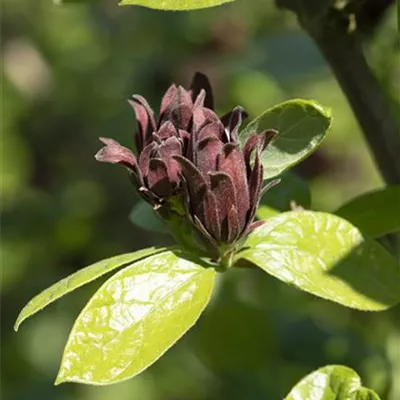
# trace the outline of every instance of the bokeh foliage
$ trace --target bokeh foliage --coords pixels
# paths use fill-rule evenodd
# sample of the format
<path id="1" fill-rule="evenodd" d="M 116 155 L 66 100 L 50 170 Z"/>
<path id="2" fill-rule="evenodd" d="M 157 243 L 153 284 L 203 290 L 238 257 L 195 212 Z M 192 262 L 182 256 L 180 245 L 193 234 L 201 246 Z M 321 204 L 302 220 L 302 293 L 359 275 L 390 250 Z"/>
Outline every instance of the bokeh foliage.
<path id="1" fill-rule="evenodd" d="M 274 104 L 294 97 L 314 99 L 333 108 L 334 127 L 319 150 L 308 160 L 294 170 L 312 185 L 312 208 L 331 211 L 353 196 L 382 186 L 352 114 L 328 67 L 308 37 L 302 32 L 291 14 L 277 10 L 272 2 L 248 0 L 202 11 L 183 13 L 160 12 L 134 7 L 118 7 L 114 0 L 56 6 L 49 0 L 4 0 L 2 19 L 2 170 L 2 373 L 2 396 L 12 400 L 21 398 L 102 400 L 114 397 L 121 399 L 274 399 L 282 398 L 298 380 L 318 367 L 332 363 L 349 365 L 361 375 L 364 384 L 389 400 L 399 399 L 400 344 L 399 307 L 381 314 L 352 311 L 287 287 L 257 271 L 232 271 L 225 278 L 211 304 L 196 327 L 157 363 L 140 376 L 125 383 L 105 388 L 97 388 L 73 385 L 52 386 L 67 335 L 74 319 L 98 283 L 93 284 L 49 308 L 15 335 L 11 327 L 19 310 L 32 296 L 59 279 L 99 259 L 168 241 L 167 237 L 136 228 L 129 222 L 128 215 L 137 198 L 126 176 L 112 168 L 96 163 L 93 156 L 99 147 L 97 136 L 112 136 L 125 145 L 131 145 L 134 119 L 125 99 L 134 93 L 142 93 L 155 105 L 172 80 L 186 85 L 194 71 L 201 70 L 209 75 L 215 88 L 219 111 L 225 111 L 237 104 L 244 106 L 253 117 Z M 395 12 L 392 8 L 373 39 L 366 40 L 367 57 L 389 93 L 396 94 L 396 29 Z"/>

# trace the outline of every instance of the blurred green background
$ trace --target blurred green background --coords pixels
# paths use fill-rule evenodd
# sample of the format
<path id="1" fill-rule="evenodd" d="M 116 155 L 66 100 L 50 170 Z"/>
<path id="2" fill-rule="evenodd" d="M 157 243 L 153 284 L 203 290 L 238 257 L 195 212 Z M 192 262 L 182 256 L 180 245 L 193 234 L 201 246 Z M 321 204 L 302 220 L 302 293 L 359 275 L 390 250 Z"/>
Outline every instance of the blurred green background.
<path id="1" fill-rule="evenodd" d="M 230 271 L 221 282 L 211 304 L 196 326 L 155 364 L 139 376 L 122 384 L 106 387 L 93 387 L 74 384 L 52 386 L 68 333 L 78 312 L 101 282 L 95 282 L 59 301 L 24 324 L 17 334 L 12 328 L 18 312 L 29 299 L 57 280 L 99 259 L 151 245 L 164 243 L 170 239 L 136 228 L 127 217 L 137 198 L 124 169 L 95 162 L 93 156 L 100 147 L 98 136 L 109 136 L 130 147 L 135 126 L 134 114 L 125 100 L 134 93 L 141 93 L 157 110 L 161 94 L 173 81 L 186 86 L 196 70 L 207 73 L 213 83 L 218 111 L 223 112 L 240 103 L 253 117 L 278 102 L 297 97 L 314 99 L 333 109 L 334 127 L 322 147 L 295 170 L 311 185 L 313 209 L 331 211 L 351 197 L 383 185 L 351 111 L 329 68 L 310 39 L 300 30 L 294 16 L 276 8 L 273 1 L 243 0 L 222 7 L 186 13 L 160 12 L 140 8 L 118 7 L 115 0 L 94 1 L 81 4 L 54 5 L 50 0 L 3 0 L 1 19 L 2 29 L 2 239 L 1 388 L 3 399 L 120 400 L 281 399 L 302 376 L 325 364 L 345 364 L 357 370 L 365 383 L 387 400 L 400 400 L 400 350 L 399 307 L 384 313 L 356 312 L 287 287 L 260 271 Z M 365 50 L 369 61 L 388 94 L 394 97 L 399 88 L 398 55 L 395 9 L 391 7 L 373 34 L 366 33 Z"/>

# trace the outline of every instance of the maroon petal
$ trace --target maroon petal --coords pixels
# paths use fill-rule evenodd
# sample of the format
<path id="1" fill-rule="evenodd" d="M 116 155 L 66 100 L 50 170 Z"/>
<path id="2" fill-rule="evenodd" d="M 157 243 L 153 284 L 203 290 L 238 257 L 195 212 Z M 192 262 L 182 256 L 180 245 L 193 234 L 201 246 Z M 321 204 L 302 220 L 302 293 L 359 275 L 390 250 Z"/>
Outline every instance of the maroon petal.
<path id="1" fill-rule="evenodd" d="M 223 115 L 220 119 L 226 129 L 227 128 L 229 127 L 232 116 L 232 115 L 238 107 L 239 108 L 241 109 L 241 117 L 242 121 L 248 118 L 248 114 L 242 107 L 238 106 L 233 110 Z"/>
<path id="2" fill-rule="evenodd" d="M 160 139 L 166 139 L 173 136 L 177 136 L 177 131 L 171 121 L 167 121 L 163 123 L 160 128 L 157 132 L 157 136 L 158 135 Z"/>
<path id="3" fill-rule="evenodd" d="M 156 149 L 157 145 L 155 142 L 152 142 L 146 146 L 145 147 L 141 153 L 140 152 L 138 163 L 139 161 L 139 167 L 141 172 L 144 177 L 147 177 L 149 166 L 150 160 L 154 153 Z"/>
<path id="4" fill-rule="evenodd" d="M 195 138 L 194 138 L 196 142 L 199 142 L 205 138 L 210 137 L 214 137 L 218 139 L 223 142 L 225 141 L 225 132 L 223 127 L 219 120 L 218 122 L 211 122 L 204 125 L 199 131 L 194 134 Z"/>
<path id="5" fill-rule="evenodd" d="M 237 142 L 238 140 L 238 136 L 239 128 L 242 122 L 243 116 L 247 115 L 242 107 L 238 106 L 230 113 L 230 116 L 228 124 L 226 127 L 229 133 L 229 140 L 233 142 Z"/>
<path id="6" fill-rule="evenodd" d="M 203 88 L 206 94 L 204 105 L 210 109 L 214 109 L 214 103 L 212 89 L 211 85 L 206 75 L 199 72 L 197 72 L 194 76 L 192 81 L 190 90 L 193 102 L 196 100 Z"/>
<path id="7" fill-rule="evenodd" d="M 172 195 L 172 189 L 168 174 L 167 167 L 163 160 L 156 158 L 151 158 L 149 165 L 149 169 L 147 177 L 148 186 L 157 196 L 162 197 L 167 197 Z"/>
<path id="8" fill-rule="evenodd" d="M 211 252 L 209 255 L 212 259 L 217 260 L 219 256 L 218 244 L 216 240 L 211 235 L 197 216 L 194 216 L 193 221 L 194 226 L 195 226 L 201 235 L 201 236 L 203 240 L 206 244 L 209 252 Z"/>
<path id="9" fill-rule="evenodd" d="M 259 220 L 254 222 L 247 228 L 246 233 L 249 233 L 255 229 L 263 225 L 268 221 L 266 220 Z"/>
<path id="10" fill-rule="evenodd" d="M 203 107 L 198 107 L 193 109 L 193 129 L 194 131 L 198 131 L 207 124 L 210 123 L 214 122 L 219 123 L 223 126 L 218 117 L 213 111 L 207 108 Z"/>
<path id="11" fill-rule="evenodd" d="M 158 151 L 161 159 L 164 161 L 167 166 L 168 173 L 170 182 L 176 185 L 179 183 L 180 177 L 180 173 L 181 169 L 179 163 L 172 158 L 173 155 L 180 155 L 182 152 L 182 147 L 181 143 L 177 137 L 173 136 L 164 141 L 160 147 Z"/>
<path id="12" fill-rule="evenodd" d="M 257 148 L 260 153 L 264 150 L 267 144 L 277 135 L 277 131 L 273 130 L 268 130 L 258 135 L 254 135 L 249 138 L 246 143 L 243 152 L 245 160 L 247 175 L 250 180 L 251 168 L 251 155 L 253 151 Z"/>
<path id="13" fill-rule="evenodd" d="M 210 180 L 211 190 L 217 200 L 217 204 L 221 227 L 221 237 L 222 241 L 227 242 L 231 236 L 237 236 L 239 229 L 239 224 L 238 217 L 236 212 L 236 222 L 233 217 L 235 216 L 231 215 L 232 218 L 230 222 L 234 225 L 230 227 L 230 225 L 228 216 L 232 209 L 232 208 L 236 210 L 237 206 L 237 197 L 235 188 L 231 178 L 228 174 L 221 172 L 209 174 Z"/>
<path id="14" fill-rule="evenodd" d="M 216 197 L 210 190 L 207 190 L 205 194 L 204 199 L 201 205 L 201 209 L 196 214 L 204 221 L 204 225 L 213 238 L 214 238 L 219 242 L 221 235 L 220 218 L 218 213 L 218 209 Z"/>
<path id="15" fill-rule="evenodd" d="M 135 156 L 132 151 L 125 147 L 120 145 L 117 141 L 107 138 L 100 138 L 100 141 L 104 143 L 106 146 L 99 150 L 95 156 L 96 160 L 101 162 L 116 163 L 121 164 L 132 170 L 137 169 L 137 161 Z"/>
<path id="16" fill-rule="evenodd" d="M 249 184 L 250 204 L 250 208 L 247 217 L 246 225 L 243 230 L 246 230 L 250 223 L 251 224 L 255 216 L 258 205 L 261 198 L 261 194 L 260 193 L 263 180 L 263 167 L 260 161 L 260 151 L 257 151 L 253 168 L 250 175 Z"/>
<path id="17" fill-rule="evenodd" d="M 189 130 L 189 126 L 192 120 L 193 113 L 192 112 L 192 108 L 187 105 L 180 105 L 171 110 L 171 112 L 169 118 L 170 120 L 177 129 L 180 129 L 188 131 Z"/>
<path id="18" fill-rule="evenodd" d="M 207 189 L 207 182 L 205 178 L 202 173 L 198 170 L 194 164 L 186 158 L 179 155 L 176 155 L 172 158 L 178 162 L 182 169 L 182 173 L 186 181 L 189 193 L 190 202 L 192 210 L 198 205 L 202 203 L 205 193 Z"/>
<path id="19" fill-rule="evenodd" d="M 230 243 L 234 242 L 238 237 L 240 233 L 239 219 L 238 214 L 236 208 L 232 206 L 231 210 L 229 211 L 227 219 L 228 225 L 228 233 L 227 242 Z"/>
<path id="20" fill-rule="evenodd" d="M 201 89 L 200 93 L 198 95 L 194 101 L 194 105 L 193 108 L 200 108 L 204 107 L 204 102 L 206 97 L 206 93 L 204 89 Z"/>
<path id="21" fill-rule="evenodd" d="M 252 204 L 256 203 L 260 195 L 261 188 L 263 180 L 263 167 L 260 158 L 259 152 L 257 152 L 256 155 L 253 168 L 250 177 L 249 181 L 250 203 Z"/>
<path id="22" fill-rule="evenodd" d="M 176 85 L 172 84 L 165 93 L 162 99 L 160 107 L 160 120 L 162 120 L 163 116 L 171 105 L 176 106 L 177 104 L 177 93 L 178 89 Z"/>
<path id="23" fill-rule="evenodd" d="M 281 179 L 276 179 L 272 181 L 271 181 L 265 186 L 262 188 L 260 196 L 261 197 L 268 191 L 281 182 Z"/>
<path id="24" fill-rule="evenodd" d="M 239 218 L 240 226 L 245 227 L 247 213 L 250 207 L 249 191 L 244 160 L 244 159 L 238 144 L 228 143 L 223 146 L 222 153 L 218 156 L 217 167 L 218 171 L 227 173 L 231 178 L 235 187 L 237 195 L 237 209 Z"/>
<path id="25" fill-rule="evenodd" d="M 139 134 L 137 137 L 137 141 L 138 151 L 141 151 L 149 139 L 151 134 L 156 130 L 156 125 L 153 111 L 146 100 L 142 96 L 134 95 L 131 100 L 128 100 L 129 104 L 134 108 L 135 113 L 139 128 Z"/>
<path id="26" fill-rule="evenodd" d="M 198 169 L 205 175 L 211 171 L 216 171 L 217 167 L 217 162 L 218 156 L 222 150 L 223 144 L 220 140 L 213 136 L 209 136 L 204 139 L 198 144 L 194 154 L 195 154 L 195 158 L 194 162 Z"/>
<path id="27" fill-rule="evenodd" d="M 172 157 L 181 165 L 183 176 L 185 177 L 186 187 L 188 188 L 190 205 L 192 217 L 194 221 L 197 219 L 202 223 L 211 236 L 218 239 L 220 235 L 220 228 L 217 205 L 216 199 L 214 195 L 209 189 L 205 178 L 192 162 L 181 156 L 177 155 Z"/>

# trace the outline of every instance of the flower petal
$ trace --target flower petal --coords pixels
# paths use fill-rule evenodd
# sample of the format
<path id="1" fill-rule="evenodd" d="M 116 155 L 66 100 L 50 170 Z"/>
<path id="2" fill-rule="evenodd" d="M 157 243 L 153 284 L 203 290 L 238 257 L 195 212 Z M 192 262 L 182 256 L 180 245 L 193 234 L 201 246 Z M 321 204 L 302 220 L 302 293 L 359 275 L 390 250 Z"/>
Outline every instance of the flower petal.
<path id="1" fill-rule="evenodd" d="M 208 189 L 205 194 L 204 199 L 201 205 L 202 209 L 199 213 L 199 210 L 197 213 L 200 219 L 203 219 L 204 225 L 213 238 L 214 238 L 218 241 L 220 241 L 221 234 L 220 219 L 218 211 L 217 201 L 215 195 Z"/>
<path id="2" fill-rule="evenodd" d="M 135 113 L 139 128 L 139 133 L 136 137 L 136 142 L 138 150 L 140 152 L 150 139 L 151 134 L 156 130 L 156 125 L 154 117 L 154 113 L 145 98 L 141 96 L 137 95 L 133 95 L 131 100 L 128 100 L 129 104 L 133 107 Z"/>
<path id="3" fill-rule="evenodd" d="M 236 208 L 232 206 L 231 210 L 229 212 L 227 217 L 228 229 L 228 236 L 226 242 L 230 243 L 234 242 L 238 237 L 240 233 L 239 219 L 238 214 Z"/>
<path id="4" fill-rule="evenodd" d="M 167 197 L 172 195 L 172 186 L 170 182 L 166 164 L 163 160 L 156 158 L 151 158 L 149 165 L 149 169 L 147 177 L 147 182 L 149 187 L 157 196 L 162 197 Z"/>
<path id="5" fill-rule="evenodd" d="M 247 228 L 246 234 L 247 233 L 248 234 L 249 233 L 255 229 L 267 223 L 267 220 L 259 220 L 254 222 Z"/>
<path id="6" fill-rule="evenodd" d="M 172 84 L 165 93 L 162 99 L 160 107 L 160 120 L 162 120 L 164 115 L 167 111 L 171 104 L 173 104 L 173 106 L 176 106 L 177 102 L 177 97 L 176 99 L 178 87 L 175 84 Z"/>
<path id="7" fill-rule="evenodd" d="M 250 179 L 251 169 L 252 171 L 251 164 L 251 156 L 254 149 L 257 148 L 261 153 L 270 141 L 277 135 L 277 131 L 271 129 L 265 131 L 260 134 L 251 136 L 247 141 L 244 148 L 243 152 L 245 160 L 246 168 L 248 179 Z"/>
<path id="8" fill-rule="evenodd" d="M 236 210 L 237 206 L 237 197 L 235 188 L 232 179 L 228 174 L 221 172 L 209 173 L 211 189 L 216 198 L 221 228 L 221 240 L 224 242 L 229 242 L 229 238 L 233 236 L 237 236 L 239 229 L 239 223 Z M 230 226 L 228 215 L 234 208 L 236 215 L 236 221 L 233 214 L 230 222 L 234 226 Z"/>
<path id="9" fill-rule="evenodd" d="M 177 131 L 171 121 L 167 121 L 163 123 L 160 128 L 157 132 L 158 137 L 163 140 L 173 136 L 177 136 Z"/>
<path id="10" fill-rule="evenodd" d="M 253 222 L 259 202 L 261 198 L 261 190 L 263 179 L 263 166 L 260 160 L 260 149 L 257 150 L 253 168 L 250 175 L 249 184 L 250 208 L 247 217 L 246 225 L 244 228 L 245 231 L 249 225 Z"/>
<path id="11" fill-rule="evenodd" d="M 238 136 L 239 128 L 242 122 L 244 116 L 248 116 L 247 115 L 243 108 L 239 106 L 238 106 L 234 108 L 230 114 L 230 116 L 228 124 L 226 128 L 229 133 L 229 141 L 236 142 L 238 141 Z"/>
<path id="12" fill-rule="evenodd" d="M 200 130 L 206 125 L 210 123 L 214 122 L 218 123 L 222 125 L 222 124 L 218 116 L 210 109 L 203 107 L 198 107 L 193 109 L 193 131 L 196 132 Z"/>
<path id="13" fill-rule="evenodd" d="M 200 108 L 204 107 L 205 97 L 206 99 L 206 93 L 204 89 L 201 89 L 200 93 L 197 96 L 194 102 L 194 104 L 193 108 Z"/>
<path id="14" fill-rule="evenodd" d="M 204 104 L 204 106 L 210 109 L 214 109 L 214 104 L 212 88 L 208 78 L 206 75 L 199 72 L 196 72 L 194 76 L 192 81 L 190 91 L 194 103 L 203 88 L 206 94 Z"/>
<path id="15" fill-rule="evenodd" d="M 106 146 L 99 150 L 95 156 L 96 160 L 101 162 L 118 163 L 123 165 L 132 170 L 135 170 L 137 167 L 137 161 L 135 156 L 132 151 L 125 147 L 121 145 L 116 141 L 112 139 L 106 138 L 100 138 L 100 141 L 104 143 Z"/>
<path id="16" fill-rule="evenodd" d="M 149 168 L 150 160 L 152 158 L 157 146 L 156 142 L 151 142 L 151 143 L 144 147 L 143 151 L 140 153 L 138 163 L 139 163 L 139 167 L 141 172 L 144 177 L 147 177 Z"/>
<path id="17" fill-rule="evenodd" d="M 227 173 L 231 178 L 235 187 L 237 195 L 237 208 L 240 226 L 244 227 L 246 223 L 246 217 L 250 206 L 249 191 L 244 160 L 244 159 L 238 144 L 228 143 L 224 145 L 221 153 L 218 158 L 217 165 L 218 172 L 219 171 Z"/>
<path id="18" fill-rule="evenodd" d="M 232 115 L 235 111 L 236 108 L 241 108 L 242 111 L 241 114 L 242 121 L 248 118 L 248 114 L 242 107 L 238 106 L 233 110 L 223 115 L 220 119 L 223 124 L 225 128 L 228 128 L 232 117 Z"/>
<path id="19" fill-rule="evenodd" d="M 202 203 L 205 193 L 207 189 L 207 182 L 205 178 L 202 173 L 198 170 L 194 164 L 186 158 L 180 155 L 176 155 L 172 158 L 178 162 L 182 169 L 182 173 L 186 181 L 189 193 L 190 204 L 193 211 L 196 206 Z"/>
<path id="20" fill-rule="evenodd" d="M 180 129 L 188 131 L 193 117 L 192 108 L 187 105 L 180 105 L 171 110 L 169 117 L 170 120 L 176 128 L 176 129 Z"/>
<path id="21" fill-rule="evenodd" d="M 203 140 L 203 139 L 208 137 L 212 137 L 216 138 L 222 142 L 225 142 L 225 132 L 223 126 L 219 121 L 215 122 L 211 122 L 204 125 L 198 132 L 194 133 L 194 140 L 198 143 Z"/>
<path id="22" fill-rule="evenodd" d="M 178 184 L 180 180 L 180 173 L 181 169 L 178 162 L 171 157 L 174 155 L 180 155 L 182 152 L 182 147 L 181 143 L 177 137 L 173 136 L 164 141 L 159 147 L 158 152 L 159 156 L 165 163 L 167 167 L 170 182 L 174 185 Z"/>
<path id="23" fill-rule="evenodd" d="M 281 179 L 276 179 L 271 181 L 268 184 L 262 188 L 261 193 L 261 197 L 268 191 L 281 182 Z"/>
<path id="24" fill-rule="evenodd" d="M 217 167 L 217 160 L 218 156 L 222 150 L 223 144 L 220 140 L 213 136 L 209 136 L 211 137 L 207 137 L 198 143 L 197 148 L 195 151 L 195 158 L 194 162 L 198 169 L 205 175 L 211 171 L 216 171 Z"/>

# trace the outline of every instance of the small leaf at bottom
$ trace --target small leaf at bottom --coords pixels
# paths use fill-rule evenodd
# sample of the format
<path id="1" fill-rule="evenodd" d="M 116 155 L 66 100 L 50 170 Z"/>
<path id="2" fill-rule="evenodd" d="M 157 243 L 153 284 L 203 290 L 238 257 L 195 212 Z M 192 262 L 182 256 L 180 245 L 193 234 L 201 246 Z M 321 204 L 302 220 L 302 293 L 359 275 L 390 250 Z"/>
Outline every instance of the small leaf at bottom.
<path id="1" fill-rule="evenodd" d="M 339 365 L 331 365 L 318 369 L 299 381 L 284 400 L 380 400 L 377 394 L 370 389 L 361 386 L 361 380 L 355 371 L 347 367 Z"/>
<path id="2" fill-rule="evenodd" d="M 75 323 L 66 345 L 56 384 L 69 381 L 101 385 L 119 382 L 135 376 L 154 362 L 178 340 L 197 320 L 209 301 L 215 281 L 215 271 L 211 268 L 206 268 L 190 260 L 182 258 L 171 251 L 142 260 L 124 269 L 110 278 L 95 294 L 84 308 Z"/>

